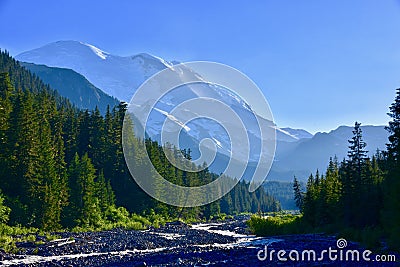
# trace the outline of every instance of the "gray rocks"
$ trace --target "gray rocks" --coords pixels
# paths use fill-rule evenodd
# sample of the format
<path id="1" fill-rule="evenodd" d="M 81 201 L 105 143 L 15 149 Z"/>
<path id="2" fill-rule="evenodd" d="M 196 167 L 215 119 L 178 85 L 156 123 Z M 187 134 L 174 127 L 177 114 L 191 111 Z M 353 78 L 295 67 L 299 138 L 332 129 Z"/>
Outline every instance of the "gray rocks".
<path id="1" fill-rule="evenodd" d="M 143 231 L 138 231 L 119 229 L 109 231 L 80 233 L 57 233 L 62 239 L 46 242 L 42 245 L 37 246 L 32 243 L 18 243 L 19 247 L 23 248 L 24 253 L 17 255 L 10 255 L 0 250 L 0 266 L 3 262 L 8 265 L 13 264 L 17 266 L 149 266 L 298 266 L 339 266 L 375 266 L 371 263 L 365 262 L 335 262 L 327 260 L 319 262 L 296 262 L 289 264 L 281 262 L 276 259 L 269 261 L 260 261 L 257 257 L 257 253 L 268 243 L 268 249 L 278 251 L 282 249 L 289 251 L 293 249 L 300 250 L 312 249 L 318 252 L 328 248 L 336 246 L 336 237 L 318 234 L 278 236 L 281 241 L 272 238 L 256 239 L 263 242 L 240 242 L 249 238 L 242 235 L 247 234 L 245 218 L 236 218 L 222 223 L 209 225 L 209 230 L 199 227 L 192 227 L 180 222 L 169 223 L 158 229 L 153 228 Z M 360 248 L 357 243 L 348 242 L 348 247 L 352 249 Z M 229 236 L 229 232 L 234 232 L 240 236 Z M 384 266 L 396 266 L 396 264 L 388 264 Z M 218 234 L 223 230 L 225 234 Z"/>

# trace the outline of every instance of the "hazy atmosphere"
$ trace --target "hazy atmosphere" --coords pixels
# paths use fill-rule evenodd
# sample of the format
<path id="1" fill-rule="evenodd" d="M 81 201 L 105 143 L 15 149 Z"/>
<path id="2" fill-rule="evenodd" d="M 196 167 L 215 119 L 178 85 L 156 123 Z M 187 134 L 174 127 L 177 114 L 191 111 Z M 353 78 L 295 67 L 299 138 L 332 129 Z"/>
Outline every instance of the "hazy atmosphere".
<path id="1" fill-rule="evenodd" d="M 75 40 L 91 44 L 109 53 L 124 56 L 145 52 L 170 60 L 185 61 L 203 60 L 214 61 L 230 65 L 245 73 L 261 88 L 270 104 L 276 122 L 279 126 L 305 129 L 312 133 L 332 130 L 341 125 L 353 125 L 356 120 L 364 124 L 383 125 L 388 122 L 387 109 L 394 96 L 392 89 L 400 86 L 398 75 L 400 68 L 400 1 L 384 1 L 310 1 L 304 2 L 258 1 L 250 5 L 228 1 L 208 1 L 183 3 L 179 1 L 147 1 L 140 3 L 133 1 L 120 1 L 116 6 L 107 1 L 86 2 L 76 1 L 19 1 L 1 0 L 0 5 L 0 23 L 5 26 L 0 28 L 0 47 L 8 50 L 13 56 L 58 40 Z M 18 19 L 14 18 L 17 11 Z"/>
<path id="2" fill-rule="evenodd" d="M 75 0 L 41 1 L 0 0 L 0 266 L 156 266 L 400 266 L 400 0 L 373 0 L 163 1 L 79 1 Z"/>

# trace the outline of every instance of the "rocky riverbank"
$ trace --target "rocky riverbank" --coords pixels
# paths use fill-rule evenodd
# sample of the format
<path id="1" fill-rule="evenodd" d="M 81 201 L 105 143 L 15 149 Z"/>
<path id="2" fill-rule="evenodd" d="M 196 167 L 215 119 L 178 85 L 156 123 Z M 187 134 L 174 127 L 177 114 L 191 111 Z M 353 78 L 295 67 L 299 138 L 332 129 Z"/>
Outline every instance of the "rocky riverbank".
<path id="1" fill-rule="evenodd" d="M 300 252 L 306 250 L 315 250 L 318 257 L 323 250 L 328 248 L 337 249 L 336 237 L 317 234 L 283 236 L 263 238 L 254 236 L 246 231 L 245 218 L 239 217 L 233 220 L 224 222 L 188 225 L 180 222 L 170 223 L 158 229 L 153 228 L 143 231 L 134 231 L 119 229 L 110 231 L 79 233 L 57 233 L 62 238 L 50 241 L 38 246 L 30 242 L 17 244 L 21 252 L 15 255 L 0 253 L 0 266 L 7 266 L 162 266 L 321 266 L 398 266 L 399 263 L 388 263 L 384 264 L 371 261 L 332 261 L 326 254 L 323 260 L 293 261 L 282 262 L 277 256 L 277 252 L 283 248 L 286 252 L 286 259 L 290 250 L 296 250 Z M 357 243 L 348 242 L 343 250 L 348 249 L 364 251 Z M 276 250 L 272 258 L 263 259 L 267 250 L 268 257 L 272 250 Z"/>

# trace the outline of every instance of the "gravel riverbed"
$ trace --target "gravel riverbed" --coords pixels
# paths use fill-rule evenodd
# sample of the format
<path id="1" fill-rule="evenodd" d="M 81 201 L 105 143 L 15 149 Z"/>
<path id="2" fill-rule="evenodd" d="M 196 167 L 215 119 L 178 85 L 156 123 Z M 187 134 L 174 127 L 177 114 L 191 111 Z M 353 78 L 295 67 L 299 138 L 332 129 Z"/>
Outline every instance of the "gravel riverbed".
<path id="1" fill-rule="evenodd" d="M 295 250 L 301 252 L 305 250 L 315 250 L 318 258 L 322 251 L 329 248 L 338 250 L 336 237 L 319 234 L 292 235 L 262 238 L 251 235 L 246 228 L 245 217 L 239 217 L 229 221 L 188 225 L 180 222 L 170 223 L 158 229 L 151 228 L 143 231 L 139 231 L 118 229 L 109 231 L 80 233 L 57 233 L 62 238 L 50 241 L 38 246 L 29 242 L 17 244 L 22 251 L 18 254 L 7 254 L 0 251 L 0 266 L 322 266 L 399 266 L 398 262 L 385 263 L 373 261 L 332 261 L 326 254 L 323 260 L 291 261 L 289 258 L 286 262 L 278 259 L 277 254 L 278 250 L 285 250 L 287 259 L 290 251 Z M 353 242 L 347 242 L 346 247 L 342 249 L 345 255 L 346 250 L 359 250 L 361 254 L 365 249 Z M 267 258 L 262 260 L 266 250 L 268 255 L 274 250 L 273 258 Z M 376 254 L 371 254 L 371 258 Z"/>

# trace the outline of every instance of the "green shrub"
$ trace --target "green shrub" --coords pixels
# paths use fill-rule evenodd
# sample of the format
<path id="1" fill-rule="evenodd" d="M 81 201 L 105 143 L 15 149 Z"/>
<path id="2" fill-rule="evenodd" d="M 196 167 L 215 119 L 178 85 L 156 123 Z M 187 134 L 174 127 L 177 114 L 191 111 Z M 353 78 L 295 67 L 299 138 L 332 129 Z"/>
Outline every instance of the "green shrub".
<path id="1" fill-rule="evenodd" d="M 114 206 L 109 206 L 105 213 L 106 219 L 108 221 L 113 223 L 120 222 L 125 222 L 129 221 L 129 212 L 123 207 L 118 207 L 118 208 Z"/>
<path id="2" fill-rule="evenodd" d="M 4 224 L 0 224 L 0 248 L 6 251 L 7 252 L 16 253 L 18 250 L 16 246 L 16 242 L 36 242 L 36 234 L 40 231 L 36 228 L 29 228 L 18 226 L 9 226 Z"/>
<path id="3" fill-rule="evenodd" d="M 224 213 L 219 213 L 214 215 L 213 214 L 210 218 L 211 220 L 215 220 L 222 221 L 227 219 L 227 215 Z"/>
<path id="4" fill-rule="evenodd" d="M 0 224 L 4 224 L 7 223 L 9 219 L 9 215 L 11 210 L 9 207 L 5 206 L 3 202 L 4 202 L 4 198 L 1 194 L 1 191 L 0 193 Z"/>
<path id="5" fill-rule="evenodd" d="M 269 216 L 263 217 L 258 216 L 254 215 L 246 222 L 252 232 L 257 235 L 263 236 L 267 236 L 289 234 L 297 234 L 305 232 L 304 224 L 302 221 L 301 216 L 297 215 L 284 214 L 284 215 Z"/>
<path id="6" fill-rule="evenodd" d="M 14 238 L 10 236 L 2 235 L 0 235 L 0 248 L 7 252 L 9 252 L 13 253 L 17 251 L 17 247 L 16 247 Z"/>
<path id="7" fill-rule="evenodd" d="M 142 227 L 147 227 L 151 225 L 151 222 L 146 218 L 142 216 L 136 214 L 132 214 L 130 218 L 130 221 L 133 221 L 141 223 L 144 226 Z"/>
<path id="8" fill-rule="evenodd" d="M 144 227 L 142 223 L 135 221 L 131 221 L 125 224 L 125 228 L 131 230 L 142 230 L 147 228 L 145 227 Z"/>

